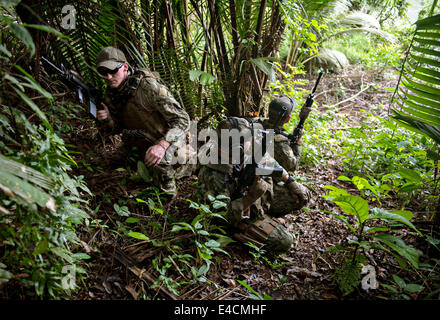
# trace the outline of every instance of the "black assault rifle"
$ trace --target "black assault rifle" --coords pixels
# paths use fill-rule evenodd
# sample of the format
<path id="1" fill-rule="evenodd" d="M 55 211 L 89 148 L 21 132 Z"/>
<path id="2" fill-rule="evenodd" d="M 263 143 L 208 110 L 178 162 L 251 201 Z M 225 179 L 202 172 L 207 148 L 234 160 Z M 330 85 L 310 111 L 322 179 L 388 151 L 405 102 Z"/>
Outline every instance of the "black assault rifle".
<path id="1" fill-rule="evenodd" d="M 312 108 L 312 106 L 314 102 L 314 95 L 323 73 L 320 71 L 318 78 L 312 91 L 308 97 L 301 110 L 299 116 L 300 119 L 298 124 L 293 131 L 291 135 L 279 129 L 275 129 L 275 134 L 281 134 L 288 138 L 289 139 L 292 146 L 297 143 L 299 139 L 306 120 Z"/>
<path id="2" fill-rule="evenodd" d="M 234 165 L 233 170 L 232 177 L 234 181 L 235 186 L 235 190 L 231 196 L 231 200 L 243 197 L 245 192 L 254 182 L 256 175 L 261 176 L 282 177 L 284 171 L 283 168 L 278 168 L 265 166 L 257 162 L 257 160 L 255 157 L 255 150 L 253 150 L 254 153 L 251 157 L 251 163 L 247 164 L 242 159 L 241 164 Z M 261 154 L 263 158 L 267 151 L 266 145 L 268 130 L 259 130 L 254 131 L 252 136 L 255 140 L 254 134 L 256 133 L 261 135 L 261 144 L 262 152 Z M 269 143 L 272 143 L 272 138 Z M 244 149 L 241 147 L 242 151 Z"/>
<path id="3" fill-rule="evenodd" d="M 101 104 L 102 96 L 100 91 L 94 87 L 85 83 L 81 80 L 72 72 L 68 70 L 62 65 L 58 67 L 43 56 L 42 55 L 40 59 L 45 67 L 47 72 L 51 74 L 58 74 L 63 82 L 67 85 L 67 87 L 77 92 L 77 97 L 81 104 L 85 103 L 87 104 L 89 113 L 96 119 L 97 117 L 97 109 L 102 109 Z"/>

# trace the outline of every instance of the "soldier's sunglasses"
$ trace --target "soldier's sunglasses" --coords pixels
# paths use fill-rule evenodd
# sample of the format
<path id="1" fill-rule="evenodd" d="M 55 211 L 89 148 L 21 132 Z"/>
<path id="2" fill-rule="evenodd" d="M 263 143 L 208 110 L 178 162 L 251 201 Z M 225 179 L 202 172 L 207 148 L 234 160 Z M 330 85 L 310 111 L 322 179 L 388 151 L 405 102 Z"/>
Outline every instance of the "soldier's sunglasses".
<path id="1" fill-rule="evenodd" d="M 105 77 L 107 74 L 111 74 L 112 75 L 118 72 L 118 70 L 125 64 L 123 63 L 119 63 L 115 69 L 111 70 L 104 67 L 99 67 L 97 70 L 100 75 Z"/>

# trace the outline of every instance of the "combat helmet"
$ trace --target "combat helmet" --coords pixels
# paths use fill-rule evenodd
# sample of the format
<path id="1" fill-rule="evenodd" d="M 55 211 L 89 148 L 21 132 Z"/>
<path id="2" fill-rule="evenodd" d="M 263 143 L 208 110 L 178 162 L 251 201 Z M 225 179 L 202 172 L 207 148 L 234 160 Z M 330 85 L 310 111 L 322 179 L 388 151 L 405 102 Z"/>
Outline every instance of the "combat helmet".
<path id="1" fill-rule="evenodd" d="M 269 105 L 269 121 L 276 127 L 282 123 L 295 109 L 297 104 L 295 98 L 283 97 L 272 100 Z"/>

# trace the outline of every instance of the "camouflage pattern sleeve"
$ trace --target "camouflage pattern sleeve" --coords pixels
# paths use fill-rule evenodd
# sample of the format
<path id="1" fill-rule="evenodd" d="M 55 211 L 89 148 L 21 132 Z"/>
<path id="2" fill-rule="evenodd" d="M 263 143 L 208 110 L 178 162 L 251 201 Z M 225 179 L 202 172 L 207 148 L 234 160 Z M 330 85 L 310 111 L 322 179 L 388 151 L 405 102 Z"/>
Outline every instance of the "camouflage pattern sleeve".
<path id="1" fill-rule="evenodd" d="M 298 145 L 298 146 L 292 149 L 289 142 L 288 138 L 281 135 L 275 135 L 274 155 L 275 159 L 289 172 L 294 171 L 298 169 L 300 157 L 302 152 L 302 148 Z"/>
<path id="2" fill-rule="evenodd" d="M 177 142 L 183 138 L 189 130 L 190 120 L 189 116 L 180 104 L 175 99 L 167 87 L 154 78 L 152 77 L 147 77 L 142 79 L 141 84 L 142 88 L 146 94 L 152 105 L 156 106 L 159 113 L 163 116 L 169 127 L 168 131 L 163 138 L 164 139 L 172 144 Z"/>

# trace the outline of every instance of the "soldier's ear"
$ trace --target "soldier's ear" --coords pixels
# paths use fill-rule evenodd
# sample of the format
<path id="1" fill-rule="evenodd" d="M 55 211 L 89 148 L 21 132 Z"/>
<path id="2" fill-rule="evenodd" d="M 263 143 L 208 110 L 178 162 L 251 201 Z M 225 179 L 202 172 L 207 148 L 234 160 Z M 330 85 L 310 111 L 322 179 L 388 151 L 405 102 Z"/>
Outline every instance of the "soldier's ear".
<path id="1" fill-rule="evenodd" d="M 123 69 L 124 67 L 124 71 L 127 71 L 129 67 L 128 62 L 124 62 Z"/>

